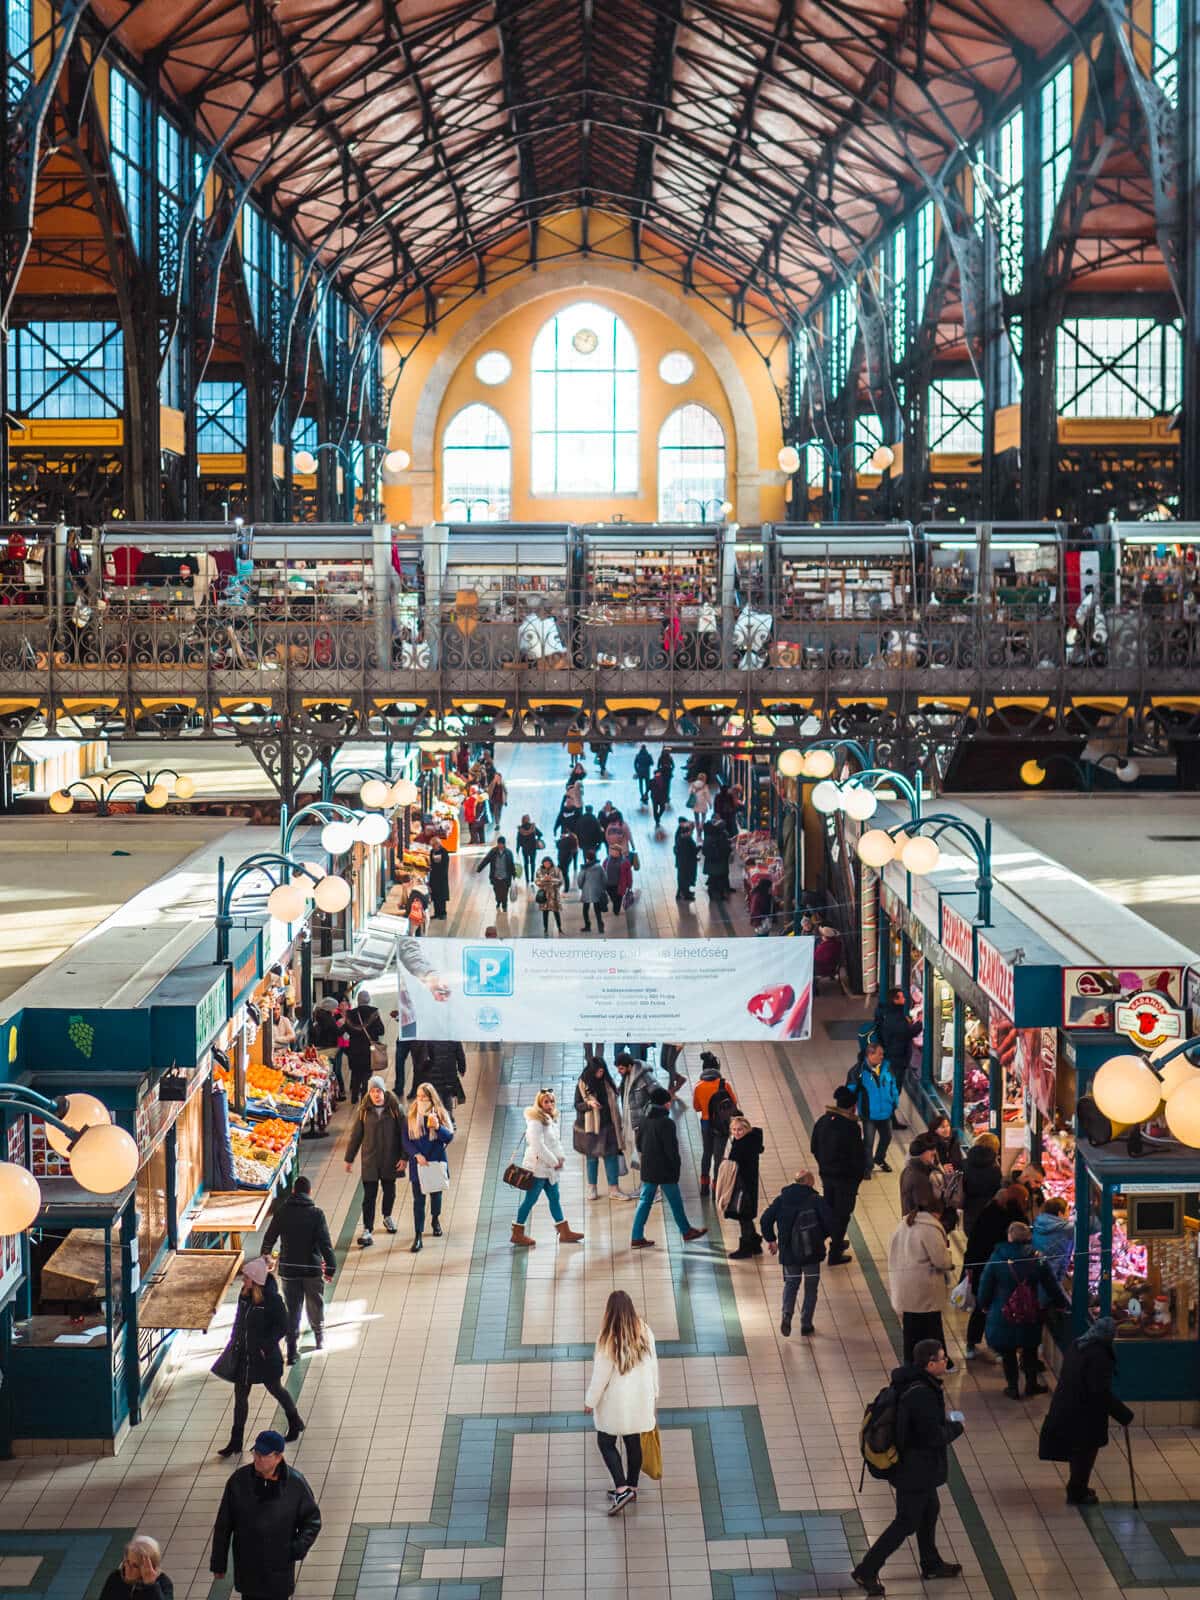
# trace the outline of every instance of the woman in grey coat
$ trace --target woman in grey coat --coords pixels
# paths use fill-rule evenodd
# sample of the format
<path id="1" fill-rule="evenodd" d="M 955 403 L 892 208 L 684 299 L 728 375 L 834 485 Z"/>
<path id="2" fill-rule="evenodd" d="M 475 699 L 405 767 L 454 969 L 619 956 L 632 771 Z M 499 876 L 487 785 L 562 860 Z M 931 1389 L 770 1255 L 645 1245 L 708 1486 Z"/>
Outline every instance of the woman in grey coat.
<path id="1" fill-rule="evenodd" d="M 357 1242 L 363 1249 L 372 1245 L 377 1195 L 382 1186 L 383 1225 L 389 1234 L 397 1233 L 397 1226 L 393 1219 L 397 1174 L 406 1163 L 403 1148 L 404 1111 L 398 1098 L 387 1090 L 383 1077 L 374 1074 L 369 1081 L 366 1095 L 361 1101 L 353 1121 L 345 1155 L 346 1173 L 352 1172 L 354 1158 L 361 1150 L 361 1177 L 363 1186 L 362 1231 Z"/>

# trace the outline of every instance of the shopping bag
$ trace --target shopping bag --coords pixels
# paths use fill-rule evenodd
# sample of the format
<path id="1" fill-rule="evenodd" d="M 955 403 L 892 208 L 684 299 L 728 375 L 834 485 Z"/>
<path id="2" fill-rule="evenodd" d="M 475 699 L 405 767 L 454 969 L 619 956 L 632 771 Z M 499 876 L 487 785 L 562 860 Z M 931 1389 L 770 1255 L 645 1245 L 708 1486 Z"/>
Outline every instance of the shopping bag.
<path id="1" fill-rule="evenodd" d="M 663 1466 L 660 1431 L 657 1422 L 650 1431 L 641 1434 L 642 1454 L 642 1472 L 648 1477 L 655 1480 L 661 1480 L 663 1473 Z"/>
<path id="2" fill-rule="evenodd" d="M 950 1302 L 957 1310 L 969 1312 L 975 1310 L 975 1296 L 972 1289 L 969 1277 L 965 1273 L 950 1292 Z"/>
<path id="3" fill-rule="evenodd" d="M 417 1165 L 418 1182 L 421 1192 L 426 1195 L 449 1190 L 449 1177 L 447 1164 L 440 1161 L 430 1161 L 425 1166 Z"/>

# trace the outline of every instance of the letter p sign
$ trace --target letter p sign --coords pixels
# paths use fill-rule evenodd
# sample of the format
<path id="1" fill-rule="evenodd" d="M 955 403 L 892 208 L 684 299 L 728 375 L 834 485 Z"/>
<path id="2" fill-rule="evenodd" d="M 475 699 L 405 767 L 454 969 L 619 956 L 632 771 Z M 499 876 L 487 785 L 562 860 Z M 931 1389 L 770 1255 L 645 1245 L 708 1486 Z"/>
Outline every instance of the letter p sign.
<path id="1" fill-rule="evenodd" d="M 463 963 L 464 994 L 469 997 L 500 997 L 511 996 L 513 992 L 513 956 L 511 951 L 492 942 L 485 946 L 463 948 Z"/>

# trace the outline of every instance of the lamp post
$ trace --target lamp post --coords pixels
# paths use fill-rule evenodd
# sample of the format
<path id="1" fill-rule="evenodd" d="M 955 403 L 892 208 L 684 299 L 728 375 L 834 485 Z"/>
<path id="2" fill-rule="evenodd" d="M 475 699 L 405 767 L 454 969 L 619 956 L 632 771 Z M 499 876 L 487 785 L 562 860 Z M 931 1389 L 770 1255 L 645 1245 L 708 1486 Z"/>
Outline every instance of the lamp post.
<path id="1" fill-rule="evenodd" d="M 877 870 L 896 859 L 914 876 L 925 876 L 939 864 L 941 853 L 937 841 L 946 832 L 964 838 L 975 858 L 977 874 L 975 883 L 978 899 L 976 922 L 982 927 L 991 926 L 991 899 L 993 884 L 991 865 L 991 821 L 986 819 L 983 835 L 962 820 L 950 815 L 937 813 L 910 819 L 889 829 L 871 829 L 859 838 L 857 848 L 860 859 L 867 865 Z"/>
<path id="2" fill-rule="evenodd" d="M 172 793 L 180 800 L 191 799 L 195 792 L 195 781 L 189 776 L 180 774 L 173 769 L 164 769 L 148 774 L 141 774 L 129 769 L 121 769 L 112 773 L 95 777 L 92 781 L 80 779 L 50 794 L 49 808 L 55 815 L 65 815 L 72 811 L 75 803 L 75 791 L 82 791 L 96 804 L 98 817 L 107 817 L 111 814 L 110 803 L 122 788 L 131 785 L 141 790 L 141 800 L 150 810 L 161 810 L 168 803 Z"/>
<path id="3" fill-rule="evenodd" d="M 302 915 L 310 891 L 319 910 L 331 913 L 343 911 L 351 898 L 351 886 L 345 879 L 331 874 L 319 875 L 310 863 L 304 863 L 280 852 L 262 852 L 244 859 L 233 871 L 227 883 L 224 856 L 218 860 L 216 929 L 217 935 L 217 964 L 222 964 L 229 959 L 229 934 L 233 925 L 231 910 L 234 893 L 245 878 L 259 872 L 263 873 L 273 885 L 267 900 L 267 909 L 271 916 L 290 925 Z M 273 877 L 270 869 L 283 867 L 292 876 L 290 881 L 281 874 Z"/>
<path id="4" fill-rule="evenodd" d="M 324 823 L 321 834 L 321 845 L 331 857 L 345 853 L 360 836 L 359 827 L 367 820 L 365 814 L 330 801 L 321 800 L 307 804 L 293 814 L 289 814 L 286 803 L 280 807 L 280 850 L 285 856 L 290 854 L 296 830 L 300 822 L 310 817 L 319 817 Z"/>
<path id="5" fill-rule="evenodd" d="M 0 1106 L 36 1113 L 47 1125 L 47 1136 L 53 1148 L 69 1160 L 73 1179 L 83 1188 L 95 1194 L 115 1194 L 132 1181 L 138 1171 L 139 1155 L 137 1144 L 128 1131 L 113 1123 L 108 1109 L 90 1094 L 76 1094 L 51 1100 L 20 1084 L 0 1084 Z M 0 1234 L 20 1234 L 33 1224 L 41 1208 L 42 1198 L 37 1179 L 23 1165 L 0 1160 Z"/>
<path id="6" fill-rule="evenodd" d="M 338 790 L 356 778 L 360 781 L 359 804 L 364 810 L 387 810 L 401 804 L 412 803 L 396 792 L 407 780 L 393 780 L 390 773 L 376 769 L 356 768 L 342 768 L 335 773 L 323 767 L 321 800 L 328 803 L 334 800 Z"/>
<path id="7" fill-rule="evenodd" d="M 1018 770 L 1022 784 L 1030 788 L 1039 787 L 1045 780 L 1050 765 L 1065 765 L 1077 775 L 1081 792 L 1090 793 L 1094 791 L 1097 773 L 1102 770 L 1107 762 L 1112 762 L 1114 774 L 1119 783 L 1129 785 L 1136 783 L 1142 772 L 1136 761 L 1108 752 L 1095 759 L 1085 757 L 1080 759 L 1058 752 L 1026 760 Z"/>

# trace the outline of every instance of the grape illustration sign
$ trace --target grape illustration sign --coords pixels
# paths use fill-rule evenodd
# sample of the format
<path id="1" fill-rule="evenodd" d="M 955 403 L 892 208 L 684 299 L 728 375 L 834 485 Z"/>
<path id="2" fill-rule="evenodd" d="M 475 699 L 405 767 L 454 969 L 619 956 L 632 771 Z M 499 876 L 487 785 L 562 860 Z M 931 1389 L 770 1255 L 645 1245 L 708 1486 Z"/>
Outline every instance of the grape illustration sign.
<path id="1" fill-rule="evenodd" d="M 70 1041 L 85 1059 L 91 1059 L 93 1052 L 95 1034 L 92 1026 L 80 1014 L 69 1016 L 67 1030 Z"/>
<path id="2" fill-rule="evenodd" d="M 470 1041 L 583 1042 L 623 1035 L 637 1039 L 689 1043 L 799 1041 L 810 1037 L 813 987 L 813 940 L 806 938 L 766 941 L 722 939 L 586 941 L 424 939 L 419 950 L 434 970 L 422 980 L 415 980 L 401 961 L 399 971 L 416 1017 L 416 1037 Z"/>

